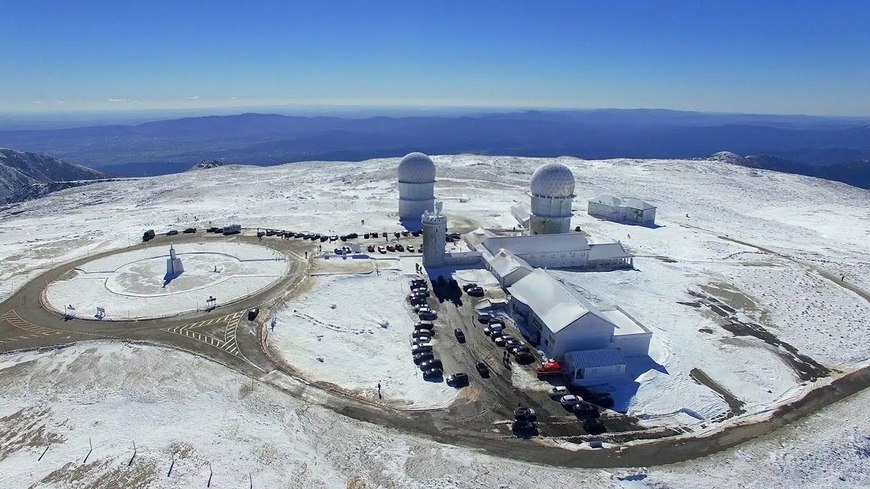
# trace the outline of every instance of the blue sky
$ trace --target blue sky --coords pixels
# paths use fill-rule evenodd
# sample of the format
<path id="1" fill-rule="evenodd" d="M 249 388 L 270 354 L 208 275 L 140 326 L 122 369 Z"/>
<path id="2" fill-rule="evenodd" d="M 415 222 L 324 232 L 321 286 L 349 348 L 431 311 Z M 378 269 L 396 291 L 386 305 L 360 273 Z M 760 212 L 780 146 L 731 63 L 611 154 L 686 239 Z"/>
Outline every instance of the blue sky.
<path id="1" fill-rule="evenodd" d="M 0 10 L 0 112 L 51 112 L 276 106 L 281 104 L 435 107 L 667 108 L 708 111 L 869 116 L 870 109 L 870 1 L 575 1 L 541 2 L 487 1 L 344 1 L 299 3 L 288 1 L 71 1 L 7 0 Z"/>

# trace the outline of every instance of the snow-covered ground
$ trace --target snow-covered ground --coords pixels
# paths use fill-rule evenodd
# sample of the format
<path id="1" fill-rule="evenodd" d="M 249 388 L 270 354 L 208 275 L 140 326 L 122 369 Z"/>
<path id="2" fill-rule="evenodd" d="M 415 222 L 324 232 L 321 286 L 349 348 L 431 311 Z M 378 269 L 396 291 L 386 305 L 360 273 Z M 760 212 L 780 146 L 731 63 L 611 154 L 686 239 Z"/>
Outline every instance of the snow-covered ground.
<path id="1" fill-rule="evenodd" d="M 288 264 L 284 256 L 270 248 L 237 242 L 233 243 L 203 240 L 199 243 L 178 244 L 174 249 L 184 268 L 183 273 L 174 277 L 167 277 L 168 247 L 147 247 L 96 259 L 81 265 L 47 287 L 45 297 L 47 305 L 56 311 L 84 318 L 94 317 L 97 306 L 105 309 L 104 320 L 120 320 L 165 317 L 206 309 L 208 297 L 217 298 L 223 305 L 258 292 L 279 280 L 287 273 Z"/>
<path id="2" fill-rule="evenodd" d="M 676 303 L 694 300 L 689 291 L 711 290 L 738 309 L 738 318 L 757 323 L 825 366 L 845 370 L 870 358 L 870 307 L 865 299 L 834 282 L 845 274 L 845 284 L 870 292 L 870 192 L 834 182 L 739 167 L 712 161 L 654 160 L 617 160 L 595 161 L 558 158 L 572 169 L 577 180 L 573 223 L 597 241 L 617 239 L 636 255 L 637 271 L 604 273 L 555 273 L 567 282 L 582 287 L 596 299 L 619 305 L 654 331 L 654 358 L 662 367 L 640 373 L 630 411 L 652 417 L 689 411 L 710 419 L 726 409 L 725 401 L 688 377 L 689 371 L 697 367 L 743 402 L 750 413 L 763 410 L 802 389 L 790 368 L 765 344 L 750 337 L 735 337 L 720 327 L 709 310 Z M 145 229 L 165 230 L 240 222 L 243 226 L 337 233 L 398 230 L 396 158 L 353 163 L 303 163 L 264 168 L 231 166 L 177 175 L 101 183 L 70 189 L 0 211 L 0 300 L 41 271 L 90 254 L 136 244 Z M 451 229 L 515 227 L 509 207 L 529 200 L 526 191 L 533 170 L 550 159 L 455 155 L 434 157 L 438 170 L 437 197 L 443 200 Z M 336 341 L 345 336 L 358 339 L 390 334 L 411 323 L 406 311 L 397 309 L 400 299 L 381 301 L 369 287 L 347 289 L 373 302 L 355 322 L 342 315 L 341 300 L 329 301 L 330 286 L 340 289 L 357 275 L 329 276 L 336 271 L 324 266 L 323 275 L 311 280 L 311 289 L 295 304 L 317 312 L 310 316 L 348 328 L 373 329 L 372 335 L 343 333 L 323 327 Z M 585 213 L 586 199 L 605 193 L 641 198 L 657 206 L 657 228 L 631 226 L 595 219 Z M 276 335 L 292 328 L 313 331 L 317 324 L 286 312 L 278 320 Z M 299 369 L 318 369 L 316 343 L 298 345 L 310 350 L 289 361 Z M 339 381 L 371 391 L 382 375 Z M 831 434 L 832 449 L 849 447 Z M 406 335 L 389 344 L 407 349 Z M 848 424 L 861 411 L 843 411 Z M 391 268 L 407 270 L 404 260 L 391 262 Z M 389 277 L 384 268 L 380 277 L 362 274 L 363 280 Z M 378 326 L 381 317 L 392 321 L 389 329 Z M 423 404 L 435 399 L 427 396 L 409 400 Z M 399 390 L 383 389 L 388 399 Z M 76 226 L 59 225 L 60 216 Z M 409 323 L 393 325 L 404 314 Z M 369 350 L 346 351 L 356 356 Z M 408 359 L 407 372 L 416 372 Z"/>
<path id="3" fill-rule="evenodd" d="M 380 273 L 323 275 L 310 278 L 304 287 L 307 291 L 278 312 L 275 330 L 268 333 L 268 346 L 284 361 L 312 380 L 329 382 L 346 389 L 356 390 L 360 396 L 378 399 L 377 384 L 381 384 L 383 401 L 405 408 L 424 408 L 450 405 L 457 393 L 443 382 L 424 381 L 412 359 L 410 344 L 414 321 L 413 312 L 405 299 L 408 292 L 408 276 L 398 271 L 381 269 Z"/>
<path id="4" fill-rule="evenodd" d="M 502 488 L 573 487 L 580 481 L 589 488 L 786 488 L 805 487 L 860 488 L 870 485 L 870 429 L 862 416 L 870 407 L 870 391 L 864 392 L 764 438 L 702 460 L 646 469 L 560 469 L 503 459 L 402 434 L 394 430 L 349 419 L 258 382 L 251 388 L 250 379 L 196 356 L 164 348 L 116 343 L 83 343 L 62 350 L 14 353 L 0 357 L 0 421 L 2 425 L 0 452 L 0 486 L 14 488 L 146 487 L 151 488 L 204 487 L 212 469 L 212 487 L 283 487 L 293 488 L 376 487 Z"/>

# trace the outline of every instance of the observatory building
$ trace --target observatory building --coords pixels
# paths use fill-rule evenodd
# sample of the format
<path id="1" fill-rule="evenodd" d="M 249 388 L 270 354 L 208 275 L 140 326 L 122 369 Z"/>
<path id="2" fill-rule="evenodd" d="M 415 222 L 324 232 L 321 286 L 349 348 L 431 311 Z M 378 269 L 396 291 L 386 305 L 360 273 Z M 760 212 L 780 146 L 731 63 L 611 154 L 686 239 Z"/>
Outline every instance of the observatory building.
<path id="1" fill-rule="evenodd" d="M 540 166 L 533 174 L 530 186 L 531 207 L 521 204 L 512 207 L 511 212 L 523 228 L 528 230 L 528 235 L 557 234 L 570 232 L 575 183 L 573 174 L 569 168 L 560 163 L 551 162 Z"/>
<path id="2" fill-rule="evenodd" d="M 649 226 L 655 226 L 656 207 L 648 203 L 638 199 L 629 197 L 625 197 L 621 199 L 610 195 L 602 195 L 588 201 L 588 215 L 618 222 L 624 222 Z"/>
<path id="3" fill-rule="evenodd" d="M 413 152 L 402 158 L 397 170 L 397 174 L 399 193 L 399 217 L 401 221 L 419 223 L 423 212 L 432 210 L 434 203 L 434 190 L 436 171 L 434 163 L 427 155 L 417 152 Z"/>

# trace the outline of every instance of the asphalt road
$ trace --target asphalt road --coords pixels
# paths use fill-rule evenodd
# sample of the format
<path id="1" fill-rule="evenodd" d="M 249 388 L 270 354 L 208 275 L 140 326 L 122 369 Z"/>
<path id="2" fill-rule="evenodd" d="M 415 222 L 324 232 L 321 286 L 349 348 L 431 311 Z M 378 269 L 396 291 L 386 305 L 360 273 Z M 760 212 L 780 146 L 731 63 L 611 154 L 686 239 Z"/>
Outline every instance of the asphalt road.
<path id="1" fill-rule="evenodd" d="M 506 428 L 491 430 L 495 421 L 508 419 L 516 402 L 523 402 L 539 409 L 547 416 L 560 416 L 535 396 L 528 396 L 509 387 L 509 372 L 499 367 L 501 350 L 489 345 L 478 328 L 468 322 L 472 318 L 470 301 L 458 307 L 448 302 L 437 305 L 446 322 L 438 332 L 448 373 L 453 369 L 465 369 L 476 384 L 476 373 L 468 367 L 480 358 L 486 358 L 494 373 L 488 384 L 480 381 L 476 396 L 464 394 L 459 402 L 445 410 L 417 411 L 400 411 L 389 406 L 359 399 L 332 386 L 301 378 L 289 367 L 273 360 L 263 348 L 264 322 L 269 307 L 292 300 L 296 285 L 308 275 L 311 263 L 303 257 L 320 243 L 274 238 L 263 238 L 263 244 L 285 253 L 292 262 L 289 274 L 269 290 L 231 304 L 222 305 L 212 311 L 162 319 L 122 322 L 68 320 L 42 307 L 39 298 L 45 286 L 72 268 L 95 258 L 125 251 L 115 250 L 68 263 L 46 272 L 24 286 L 0 306 L 0 343 L 4 351 L 50 347 L 90 340 L 111 340 L 145 342 L 176 348 L 207 358 L 308 401 L 312 400 L 340 414 L 449 444 L 480 449 L 497 456 L 557 466 L 578 467 L 607 467 L 648 466 L 679 462 L 709 455 L 771 432 L 788 423 L 870 386 L 870 367 L 849 374 L 813 391 L 802 399 L 780 408 L 777 416 L 765 421 L 725 426 L 721 431 L 698 437 L 658 439 L 639 444 L 576 452 L 552 446 L 546 439 L 521 440 L 509 435 Z M 179 235 L 174 237 L 157 237 L 149 246 L 200 240 L 200 236 Z M 453 324 L 464 324 L 469 345 L 451 344 Z M 245 310 L 255 306 L 263 310 L 255 323 L 246 320 Z M 252 236 L 227 237 L 208 235 L 206 239 L 235 239 L 255 243 L 260 241 Z M 286 375 L 297 379 L 295 383 L 273 381 L 276 375 Z"/>

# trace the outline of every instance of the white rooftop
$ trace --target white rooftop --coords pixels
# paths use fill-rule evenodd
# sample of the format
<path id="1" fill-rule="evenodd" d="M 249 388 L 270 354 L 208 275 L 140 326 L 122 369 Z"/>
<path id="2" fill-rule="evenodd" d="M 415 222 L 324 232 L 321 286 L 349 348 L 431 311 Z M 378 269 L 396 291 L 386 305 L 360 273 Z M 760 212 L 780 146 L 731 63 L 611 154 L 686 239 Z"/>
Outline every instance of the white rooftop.
<path id="1" fill-rule="evenodd" d="M 533 269 L 526 261 L 509 253 L 503 249 L 494 255 L 488 253 L 484 253 L 483 256 L 487 261 L 498 276 L 505 277 L 514 272 L 521 269 L 527 270 L 531 272 Z"/>
<path id="2" fill-rule="evenodd" d="M 641 210 L 655 209 L 655 207 L 650 204 L 646 202 L 636 198 L 627 197 L 622 200 L 624 207 Z"/>
<path id="3" fill-rule="evenodd" d="M 594 307 L 587 301 L 582 301 L 569 292 L 556 280 L 544 270 L 537 268 L 508 288 L 508 292 L 516 299 L 530 307 L 535 313 L 546 325 L 549 330 L 556 333 L 591 311 Z"/>
<path id="4" fill-rule="evenodd" d="M 483 242 L 483 246 L 493 255 L 497 254 L 501 248 L 516 255 L 539 253 L 559 253 L 573 251 L 584 251 L 590 248 L 584 235 L 577 233 L 563 233 L 561 234 L 548 234 L 527 236 L 490 237 Z"/>
<path id="5" fill-rule="evenodd" d="M 609 243 L 591 244 L 589 249 L 588 260 L 593 261 L 620 258 L 630 258 L 633 256 L 627 252 L 619 242 Z"/>
<path id="6" fill-rule="evenodd" d="M 614 335 L 630 335 L 635 334 L 648 333 L 648 330 L 647 330 L 630 316 L 619 308 L 615 308 L 615 309 L 599 311 L 597 314 L 605 319 L 614 325 Z"/>

